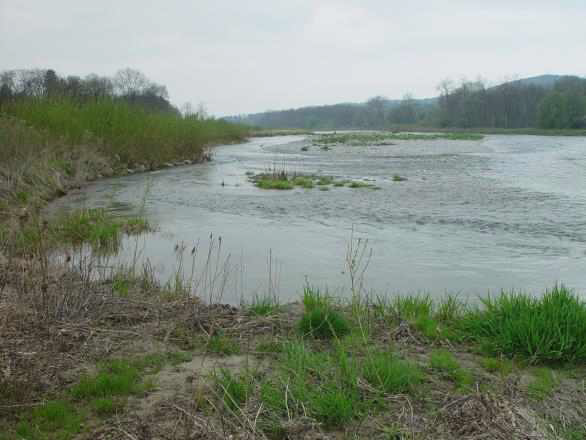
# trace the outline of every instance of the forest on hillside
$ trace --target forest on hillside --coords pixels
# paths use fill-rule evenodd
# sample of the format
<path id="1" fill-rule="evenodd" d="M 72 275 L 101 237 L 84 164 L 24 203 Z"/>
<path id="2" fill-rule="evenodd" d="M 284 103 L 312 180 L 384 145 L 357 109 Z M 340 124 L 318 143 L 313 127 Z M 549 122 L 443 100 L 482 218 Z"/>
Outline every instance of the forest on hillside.
<path id="1" fill-rule="evenodd" d="M 448 80 L 442 81 L 438 87 L 439 96 L 431 99 L 415 99 L 409 94 L 401 100 L 389 100 L 381 96 L 373 97 L 365 103 L 348 103 L 260 113 L 227 118 L 232 121 L 268 128 L 298 128 L 315 130 L 344 129 L 380 129 L 401 127 L 474 128 L 517 129 L 521 128 L 570 129 L 586 128 L 586 79 L 573 76 L 545 76 L 524 80 L 511 81 L 494 87 L 488 87 L 484 81 L 463 81 L 458 84 Z"/>

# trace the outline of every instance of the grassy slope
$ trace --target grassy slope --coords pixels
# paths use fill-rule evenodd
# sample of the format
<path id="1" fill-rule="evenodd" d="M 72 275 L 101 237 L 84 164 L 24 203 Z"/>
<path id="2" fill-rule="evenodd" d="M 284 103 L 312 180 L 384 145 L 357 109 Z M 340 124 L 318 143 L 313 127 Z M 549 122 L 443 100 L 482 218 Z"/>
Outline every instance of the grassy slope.
<path id="1" fill-rule="evenodd" d="M 166 163 L 185 160 L 198 161 L 203 159 L 207 148 L 215 144 L 241 141 L 248 135 L 248 129 L 221 121 L 184 118 L 173 114 L 149 112 L 122 102 L 105 99 L 80 105 L 68 100 L 22 100 L 6 104 L 0 109 L 0 214 L 15 207 L 39 207 L 46 201 L 65 193 L 67 189 L 98 177 L 124 173 L 131 167 L 146 170 L 159 168 Z"/>

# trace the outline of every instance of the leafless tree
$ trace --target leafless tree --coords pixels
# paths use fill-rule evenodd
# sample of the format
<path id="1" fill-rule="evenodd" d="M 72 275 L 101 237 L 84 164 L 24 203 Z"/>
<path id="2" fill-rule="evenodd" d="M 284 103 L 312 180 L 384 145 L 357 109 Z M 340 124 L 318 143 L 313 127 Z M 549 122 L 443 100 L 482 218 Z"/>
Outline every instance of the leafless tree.
<path id="1" fill-rule="evenodd" d="M 126 96 L 143 94 L 143 93 L 151 84 L 147 77 L 144 74 L 137 70 L 129 68 L 125 68 L 118 71 L 115 75 L 113 81 L 115 93 L 120 96 Z"/>

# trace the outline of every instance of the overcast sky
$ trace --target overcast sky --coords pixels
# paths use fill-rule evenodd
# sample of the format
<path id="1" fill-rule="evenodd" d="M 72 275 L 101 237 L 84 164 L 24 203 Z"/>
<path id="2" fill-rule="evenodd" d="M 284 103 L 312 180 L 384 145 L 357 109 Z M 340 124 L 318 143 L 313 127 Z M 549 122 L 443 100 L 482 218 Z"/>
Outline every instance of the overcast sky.
<path id="1" fill-rule="evenodd" d="M 398 99 L 409 91 L 417 97 L 434 96 L 439 80 L 483 77 L 493 84 L 508 78 L 553 73 L 586 75 L 586 0 L 347 0 L 240 0 L 236 1 L 142 0 L 0 0 L 0 70 L 19 68 L 52 68 L 61 74 L 89 74 L 112 75 L 121 67 L 137 68 L 153 80 L 166 85 L 174 104 L 203 102 L 211 114 L 225 115 L 339 102 L 363 101 L 376 94 Z"/>

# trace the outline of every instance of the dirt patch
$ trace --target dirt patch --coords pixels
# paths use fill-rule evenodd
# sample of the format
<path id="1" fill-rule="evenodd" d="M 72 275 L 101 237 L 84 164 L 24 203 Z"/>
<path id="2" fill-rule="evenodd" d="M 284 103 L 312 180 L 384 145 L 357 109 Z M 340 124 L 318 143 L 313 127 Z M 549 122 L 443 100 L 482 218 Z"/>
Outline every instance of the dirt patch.
<path id="1" fill-rule="evenodd" d="M 222 369 L 236 373 L 248 370 L 261 370 L 267 367 L 267 361 L 254 356 L 242 355 L 237 355 L 222 357 L 201 355 L 197 355 L 190 361 L 174 366 L 167 366 L 152 378 L 156 384 L 156 389 L 143 398 L 137 399 L 130 403 L 130 407 L 137 417 L 142 418 L 154 413 L 163 402 L 174 400 L 186 399 L 195 394 L 196 389 L 202 389 L 212 386 L 210 378 L 214 373 Z"/>
<path id="2" fill-rule="evenodd" d="M 445 431 L 452 438 L 472 440 L 479 439 L 509 440 L 513 439 L 524 440 L 545 440 L 550 438 L 538 422 L 539 418 L 530 409 L 517 406 L 501 396 L 497 397 L 487 393 L 476 393 L 454 399 L 441 408 L 437 421 L 439 431 Z"/>

